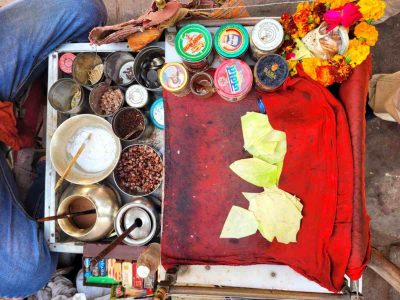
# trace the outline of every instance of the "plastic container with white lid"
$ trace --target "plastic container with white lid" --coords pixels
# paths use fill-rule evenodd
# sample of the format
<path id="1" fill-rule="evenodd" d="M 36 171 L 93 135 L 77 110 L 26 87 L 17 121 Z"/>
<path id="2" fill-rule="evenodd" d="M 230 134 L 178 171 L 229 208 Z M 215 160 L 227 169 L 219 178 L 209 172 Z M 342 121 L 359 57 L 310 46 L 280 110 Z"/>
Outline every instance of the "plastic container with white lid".
<path id="1" fill-rule="evenodd" d="M 253 57 L 256 61 L 264 55 L 269 54 L 275 53 L 281 45 L 284 39 L 284 31 L 282 25 L 277 21 L 273 19 L 267 18 L 258 22 L 253 28 L 250 37 L 250 44 L 251 52 Z"/>

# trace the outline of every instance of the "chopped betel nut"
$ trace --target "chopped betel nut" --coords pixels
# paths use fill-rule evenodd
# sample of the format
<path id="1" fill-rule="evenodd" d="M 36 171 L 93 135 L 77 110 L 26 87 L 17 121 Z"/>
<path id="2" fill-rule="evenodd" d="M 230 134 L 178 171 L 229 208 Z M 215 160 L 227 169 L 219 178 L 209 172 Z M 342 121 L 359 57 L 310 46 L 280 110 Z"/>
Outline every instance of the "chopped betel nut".
<path id="1" fill-rule="evenodd" d="M 122 92 L 118 89 L 113 89 L 109 88 L 111 89 L 106 90 L 102 96 L 99 102 L 99 106 L 104 115 L 108 115 L 114 113 L 121 105 L 123 98 Z"/>
<path id="2" fill-rule="evenodd" d="M 154 191 L 158 187 L 162 180 L 163 175 L 163 164 L 159 155 L 150 147 L 146 145 L 133 145 L 123 151 L 119 162 L 115 171 L 115 175 L 117 183 L 122 190 L 131 195 L 148 194 Z"/>

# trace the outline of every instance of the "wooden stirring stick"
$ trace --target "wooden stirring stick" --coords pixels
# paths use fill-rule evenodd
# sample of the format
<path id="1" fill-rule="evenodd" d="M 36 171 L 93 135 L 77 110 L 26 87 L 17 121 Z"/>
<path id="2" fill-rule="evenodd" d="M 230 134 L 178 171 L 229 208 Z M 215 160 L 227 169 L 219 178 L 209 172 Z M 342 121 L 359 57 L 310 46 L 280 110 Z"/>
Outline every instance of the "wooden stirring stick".
<path id="1" fill-rule="evenodd" d="M 60 178 L 57 182 L 55 186 L 55 191 L 60 187 L 63 181 L 68 175 L 74 165 L 81 154 L 84 150 L 92 135 L 92 133 L 89 133 L 88 137 L 86 139 L 82 144 L 75 155 L 73 157 L 69 163 L 67 167 L 64 172 Z"/>
<path id="2" fill-rule="evenodd" d="M 90 210 L 88 210 L 76 212 L 69 212 L 58 215 L 45 217 L 44 218 L 40 218 L 35 221 L 39 222 L 43 222 L 56 220 L 65 218 L 69 218 L 82 215 L 95 214 L 96 212 L 95 208 Z"/>
<path id="3" fill-rule="evenodd" d="M 141 226 L 141 220 L 137 220 L 126 230 L 116 239 L 111 243 L 94 258 L 91 260 L 90 267 L 93 268 L 95 267 L 99 260 L 103 259 L 106 255 L 110 253 L 115 247 L 122 243 L 125 238 L 136 228 Z"/>

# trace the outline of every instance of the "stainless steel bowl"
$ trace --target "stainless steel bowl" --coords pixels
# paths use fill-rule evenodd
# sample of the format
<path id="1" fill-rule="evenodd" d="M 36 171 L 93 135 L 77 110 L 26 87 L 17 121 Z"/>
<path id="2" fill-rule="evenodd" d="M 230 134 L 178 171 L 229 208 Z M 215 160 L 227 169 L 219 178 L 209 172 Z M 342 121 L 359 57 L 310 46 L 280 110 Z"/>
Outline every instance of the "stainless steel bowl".
<path id="1" fill-rule="evenodd" d="M 114 227 L 117 234 L 119 236 L 127 229 L 138 219 L 141 221 L 141 226 L 133 230 L 128 237 L 124 239 L 124 244 L 135 246 L 141 246 L 146 244 L 153 239 L 159 229 L 159 215 L 151 201 L 144 197 L 138 197 L 131 202 L 126 204 L 119 210 L 114 223 Z"/>
<path id="2" fill-rule="evenodd" d="M 120 187 L 119 181 L 115 173 L 116 173 L 116 168 L 113 172 L 113 179 L 115 183 L 115 184 L 120 192 L 128 196 L 141 196 L 141 197 L 150 195 L 151 194 L 157 190 L 161 185 L 163 181 L 163 178 L 160 182 L 151 192 L 147 193 L 145 193 L 131 194 L 122 189 L 122 187 Z M 129 148 L 135 146 L 139 146 L 139 145 L 148 147 L 152 149 L 159 157 L 160 158 L 162 163 L 163 163 L 163 174 L 164 172 L 164 165 L 163 160 L 160 154 L 157 150 L 152 147 L 148 145 L 142 144 L 133 144 L 124 148 L 121 152 L 121 154 Z"/>

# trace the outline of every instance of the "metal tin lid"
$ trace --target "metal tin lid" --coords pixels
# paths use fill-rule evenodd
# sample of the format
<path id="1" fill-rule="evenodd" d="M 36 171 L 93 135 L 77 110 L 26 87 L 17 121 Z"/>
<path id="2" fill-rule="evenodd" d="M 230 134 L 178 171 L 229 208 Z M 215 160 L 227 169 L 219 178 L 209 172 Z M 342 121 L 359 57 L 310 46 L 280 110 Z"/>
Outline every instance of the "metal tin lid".
<path id="1" fill-rule="evenodd" d="M 59 66 L 61 70 L 62 71 L 67 74 L 72 74 L 72 71 L 73 63 L 76 57 L 74 54 L 70 53 L 64 53 L 59 59 Z"/>
<path id="2" fill-rule="evenodd" d="M 282 25 L 277 21 L 273 19 L 267 19 L 262 20 L 255 25 L 251 33 L 252 42 L 259 50 L 264 51 L 270 51 L 274 50 L 280 46 L 284 38 L 284 33 Z"/>
<path id="3" fill-rule="evenodd" d="M 271 55 L 266 55 L 261 58 L 257 63 L 254 69 L 254 75 L 257 82 L 262 85 L 268 89 L 276 88 L 283 84 L 289 74 L 289 69 L 287 61 L 281 56 L 276 54 L 269 54 Z"/>
<path id="4" fill-rule="evenodd" d="M 188 24 L 179 30 L 175 38 L 175 47 L 178 54 L 183 60 L 191 62 L 196 62 L 201 60 L 205 58 L 211 52 L 212 46 L 212 38 L 210 33 L 204 26 L 197 24 Z"/>
<path id="5" fill-rule="evenodd" d="M 128 85 L 134 81 L 135 81 L 134 68 L 134 61 L 128 61 L 122 65 L 119 71 L 119 77 L 121 86 L 122 85 Z"/>
<path id="6" fill-rule="evenodd" d="M 150 233 L 152 228 L 152 224 L 151 219 L 148 213 L 143 209 L 139 207 L 132 207 L 125 213 L 124 218 L 124 228 L 127 229 L 138 219 L 141 221 L 141 226 L 135 229 L 129 234 L 132 238 L 136 240 L 143 239 L 149 236 Z"/>
<path id="7" fill-rule="evenodd" d="M 228 23 L 221 26 L 217 31 L 214 38 L 214 45 L 217 53 L 224 57 L 229 58 L 235 58 L 240 56 L 245 53 L 248 48 L 249 44 L 249 35 L 246 29 L 242 25 L 235 23 Z"/>
<path id="8" fill-rule="evenodd" d="M 178 63 L 167 63 L 162 68 L 159 73 L 159 80 L 163 88 L 170 92 L 177 92 L 181 91 L 187 87 L 189 77 L 188 72 L 182 64 Z"/>
<path id="9" fill-rule="evenodd" d="M 148 97 L 148 92 L 146 88 L 142 86 L 137 84 L 138 85 L 133 85 L 129 87 L 126 91 L 125 95 L 125 99 L 128 105 L 135 108 L 141 108 L 147 104 L 149 96 Z"/>
<path id="10" fill-rule="evenodd" d="M 246 93 L 251 89 L 253 80 L 252 72 L 249 66 L 243 61 L 236 59 L 230 59 L 222 62 L 216 70 L 214 77 L 214 84 L 219 93 L 223 96 L 228 98 L 230 97 L 239 96 Z"/>
<path id="11" fill-rule="evenodd" d="M 153 103 L 150 109 L 150 118 L 152 122 L 153 122 L 155 126 L 161 129 L 164 129 L 165 125 L 164 118 L 164 103 L 163 98 L 159 98 Z"/>

